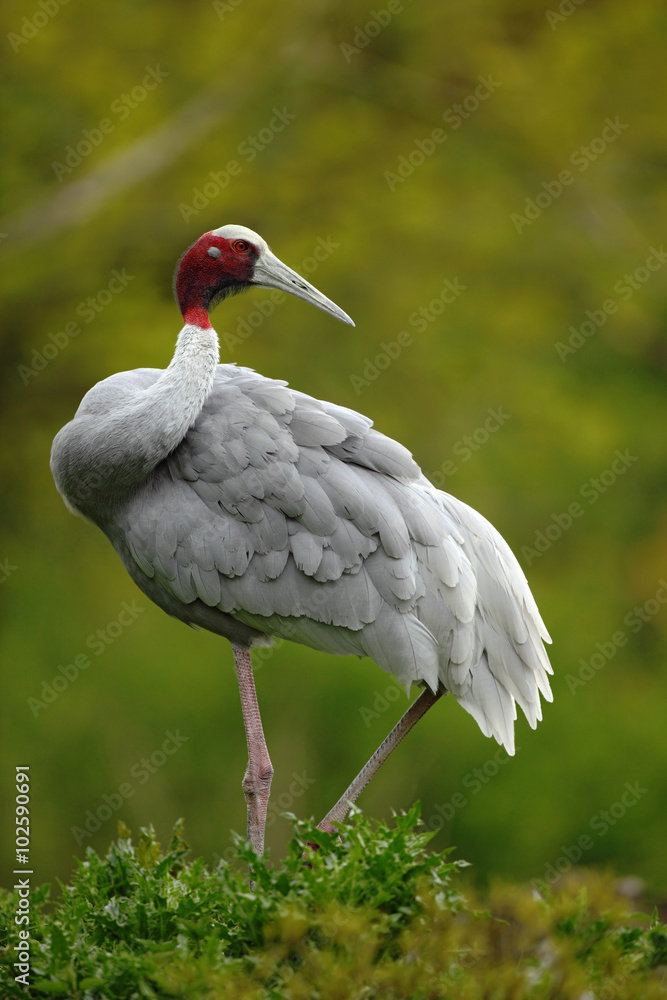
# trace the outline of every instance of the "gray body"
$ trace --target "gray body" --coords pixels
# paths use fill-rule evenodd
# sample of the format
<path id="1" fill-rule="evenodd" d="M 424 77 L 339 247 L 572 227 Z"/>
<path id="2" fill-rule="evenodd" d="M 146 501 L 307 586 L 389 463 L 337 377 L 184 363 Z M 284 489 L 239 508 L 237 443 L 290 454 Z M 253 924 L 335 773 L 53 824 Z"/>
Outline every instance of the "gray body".
<path id="1" fill-rule="evenodd" d="M 74 418 L 55 438 L 51 463 L 57 486 L 70 506 L 102 528 L 140 589 L 170 615 L 224 636 L 240 646 L 268 642 L 277 635 L 330 653 L 369 656 L 408 688 L 412 683 L 450 691 L 483 729 L 514 753 L 513 724 L 518 703 L 533 728 L 541 717 L 539 693 L 552 700 L 547 675 L 551 670 L 542 640 L 549 639 L 521 568 L 500 534 L 472 508 L 430 485 L 404 447 L 373 429 L 369 419 L 351 410 L 317 400 L 241 367 L 219 364 L 215 331 L 185 324 L 169 369 L 144 369 L 112 375 L 87 393 Z"/>

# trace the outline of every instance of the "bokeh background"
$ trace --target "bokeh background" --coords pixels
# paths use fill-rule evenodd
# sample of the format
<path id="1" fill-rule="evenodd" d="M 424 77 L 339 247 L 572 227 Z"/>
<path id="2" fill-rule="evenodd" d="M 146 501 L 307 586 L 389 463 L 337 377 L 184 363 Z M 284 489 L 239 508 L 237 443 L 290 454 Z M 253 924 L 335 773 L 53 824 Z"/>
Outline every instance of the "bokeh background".
<path id="1" fill-rule="evenodd" d="M 660 0 L 553 0 L 377 1 L 259 0 L 87 2 L 7 0 L 2 11 L 2 388 L 0 594 L 2 602 L 0 880 L 11 884 L 13 768 L 32 769 L 33 866 L 40 881 L 66 877 L 89 844 L 103 851 L 122 819 L 131 829 L 153 822 L 163 839 L 182 815 L 193 850 L 212 862 L 230 850 L 230 831 L 244 829 L 245 808 L 240 785 L 247 755 L 229 644 L 169 619 L 137 592 L 102 533 L 66 512 L 47 467 L 51 440 L 92 384 L 119 369 L 167 365 L 181 324 L 170 286 L 177 257 L 203 232 L 231 221 L 249 225 L 356 319 L 347 328 L 295 299 L 275 305 L 262 290 L 232 299 L 214 315 L 223 361 L 237 361 L 313 394 L 359 409 L 411 449 L 427 475 L 490 518 L 520 558 L 552 635 L 555 700 L 535 733 L 520 719 L 511 763 L 452 700 L 446 699 L 421 723 L 359 801 L 366 812 L 382 817 L 419 799 L 437 846 L 454 845 L 477 877 L 544 878 L 576 859 L 641 877 L 657 891 L 667 886 L 666 819 L 667 459 L 667 257 L 667 132 L 664 70 L 667 14 Z M 267 845 L 279 858 L 291 828 L 280 812 L 322 816 L 406 707 L 405 694 L 369 660 L 336 658 L 287 644 L 257 659 L 257 686 L 275 772 Z"/>

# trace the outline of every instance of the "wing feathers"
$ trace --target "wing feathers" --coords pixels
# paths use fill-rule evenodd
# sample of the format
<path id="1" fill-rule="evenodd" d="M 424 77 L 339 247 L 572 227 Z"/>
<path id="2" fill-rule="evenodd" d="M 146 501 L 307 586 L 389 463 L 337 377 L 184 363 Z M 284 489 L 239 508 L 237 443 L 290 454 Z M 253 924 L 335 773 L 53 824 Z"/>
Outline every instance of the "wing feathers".
<path id="1" fill-rule="evenodd" d="M 513 752 L 513 725 L 518 704 L 533 727 L 541 717 L 540 696 L 552 700 L 548 677 L 551 669 L 543 644 L 549 638 L 520 567 L 505 541 L 480 514 L 427 483 L 406 448 L 373 430 L 369 419 L 353 411 L 294 392 L 283 382 L 263 378 L 248 370 L 220 365 L 214 387 L 192 430 L 119 514 L 108 535 L 120 535 L 138 580 L 150 580 L 150 595 L 173 614 L 174 601 L 179 602 L 179 615 L 197 621 L 225 634 L 233 618 L 260 633 L 283 636 L 329 652 L 367 654 L 408 687 L 414 683 L 449 689 L 483 729 Z M 137 376 L 135 392 L 156 375 Z"/>

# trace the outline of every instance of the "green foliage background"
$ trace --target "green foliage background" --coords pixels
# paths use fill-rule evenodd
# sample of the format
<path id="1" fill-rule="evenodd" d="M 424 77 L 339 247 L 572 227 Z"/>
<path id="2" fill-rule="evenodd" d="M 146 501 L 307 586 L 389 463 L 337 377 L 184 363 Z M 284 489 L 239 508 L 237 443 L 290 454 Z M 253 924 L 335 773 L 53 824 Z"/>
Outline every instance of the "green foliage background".
<path id="1" fill-rule="evenodd" d="M 519 556 L 553 637 L 554 699 L 536 733 L 519 719 L 516 758 L 509 762 L 453 701 L 445 700 L 420 725 L 361 800 L 366 813 L 381 817 L 420 798 L 426 824 L 471 863 L 476 877 L 542 878 L 585 835 L 582 860 L 667 885 L 664 655 L 667 617 L 656 596 L 667 573 L 666 337 L 667 267 L 658 269 L 625 300 L 617 289 L 665 239 L 667 210 L 664 54 L 667 48 L 667 14 L 660 0 L 589 0 L 577 6 L 513 0 L 407 2 L 376 35 L 368 3 L 247 0 L 201 4 L 162 0 L 67 3 L 28 39 L 37 4 L 7 0 L 2 11 L 2 354 L 2 687 L 0 880 L 11 879 L 14 765 L 32 768 L 33 863 L 41 881 L 67 876 L 86 845 L 104 850 L 120 818 L 134 829 L 153 821 L 161 838 L 185 814 L 194 853 L 212 859 L 230 849 L 230 829 L 243 830 L 245 746 L 230 647 L 167 618 L 136 591 L 102 534 L 65 511 L 47 469 L 50 441 L 92 384 L 118 369 L 167 365 L 180 324 L 169 286 L 177 256 L 204 231 L 234 221 L 258 229 L 284 261 L 298 268 L 323 240 L 340 244 L 311 274 L 313 281 L 356 319 L 349 329 L 295 300 L 281 303 L 249 338 L 236 335 L 268 295 L 260 291 L 228 302 L 214 317 L 225 361 L 235 360 L 314 394 L 361 410 L 411 449 L 427 475 L 448 474 L 445 487 L 496 523 Z M 268 845 L 279 856 L 290 835 L 282 810 L 320 817 L 406 707 L 392 680 L 369 661 L 330 657 L 286 644 L 258 663 L 257 687 L 276 773 Z M 619 308 L 576 351 L 561 357 L 556 348 L 610 298 Z M 143 610 L 99 656 L 86 644 L 133 600 Z M 352 380 L 403 330 L 414 336 L 388 368 L 362 386 Z M 419 333 L 408 317 L 437 298 L 447 278 L 466 289 Z M 125 784 L 132 792 L 96 833 L 78 844 L 73 833 Z M 35 711 L 33 701 L 81 653 L 92 661 L 47 707 Z M 55 166 L 106 118 L 114 126 L 68 174 Z M 243 169 L 194 213 L 182 210 L 232 159 Z M 115 269 L 133 277 L 89 323 L 80 315 L 89 296 L 99 303 Z M 250 160 L 241 144 L 269 130 L 276 109 L 296 116 Z M 160 750 L 168 730 L 187 739 L 143 780 L 141 760 Z M 36 355 L 73 321 L 82 330 L 38 372 Z M 490 407 L 510 417 L 469 455 L 463 439 L 482 441 Z M 422 163 L 414 152 L 436 129 L 448 136 Z M 618 477 L 609 472 L 617 449 L 636 458 Z M 164 80 L 139 99 L 148 68 L 159 67 Z M 578 687 L 579 670 L 597 653 L 604 664 Z M 527 224 L 513 222 L 539 194 L 540 214 Z M 412 157 L 412 175 L 390 184 L 386 176 Z M 479 78 L 495 81 L 493 92 L 474 107 Z M 623 125 L 613 142 L 600 141 L 607 118 Z M 574 180 L 555 197 L 557 175 L 569 168 Z M 530 552 L 546 529 L 553 540 L 544 553 Z M 565 529 L 563 515 L 574 502 L 583 512 Z M 466 118 L 442 117 L 468 98 Z M 640 790 L 633 803 L 623 802 L 626 782 Z"/>

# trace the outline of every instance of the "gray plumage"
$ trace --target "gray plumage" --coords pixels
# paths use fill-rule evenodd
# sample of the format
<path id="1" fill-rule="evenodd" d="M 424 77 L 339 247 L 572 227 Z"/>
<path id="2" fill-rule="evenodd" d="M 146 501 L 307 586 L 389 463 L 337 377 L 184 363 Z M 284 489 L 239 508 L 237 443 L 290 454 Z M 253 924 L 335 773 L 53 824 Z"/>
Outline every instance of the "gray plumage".
<path id="1" fill-rule="evenodd" d="M 519 564 L 501 536 L 479 513 L 428 483 L 406 448 L 375 430 L 368 418 L 339 405 L 323 402 L 243 367 L 217 364 L 217 340 L 212 329 L 185 322 L 171 366 L 164 371 L 144 369 L 112 375 L 87 392 L 74 418 L 55 438 L 52 457 L 54 479 L 70 506 L 103 529 L 138 587 L 170 615 L 219 634 L 240 645 L 264 644 L 279 636 L 331 653 L 368 656 L 405 685 L 444 686 L 476 720 L 482 730 L 514 753 L 513 725 L 518 703 L 533 728 L 541 717 L 540 696 L 552 700 L 548 677 L 551 670 L 542 640 L 550 641 Z"/>
<path id="2" fill-rule="evenodd" d="M 516 700 L 533 727 L 541 717 L 538 691 L 551 701 L 547 672 L 551 671 L 541 639 L 549 639 L 519 565 L 499 533 L 475 511 L 429 484 L 405 448 L 373 429 L 369 419 L 345 408 L 319 401 L 242 367 L 217 365 L 213 386 L 192 428 L 170 454 L 145 475 L 143 483 L 110 509 L 84 481 L 72 490 L 72 503 L 105 531 L 137 585 L 167 613 L 245 644 L 280 636 L 332 653 L 368 655 L 403 684 L 427 683 L 434 691 L 441 682 L 476 719 L 481 729 L 512 751 Z M 131 412 L 133 402 L 159 381 L 162 371 L 142 369 L 113 375 L 87 393 L 73 421 L 55 440 L 53 461 L 56 478 L 77 422 Z"/>

